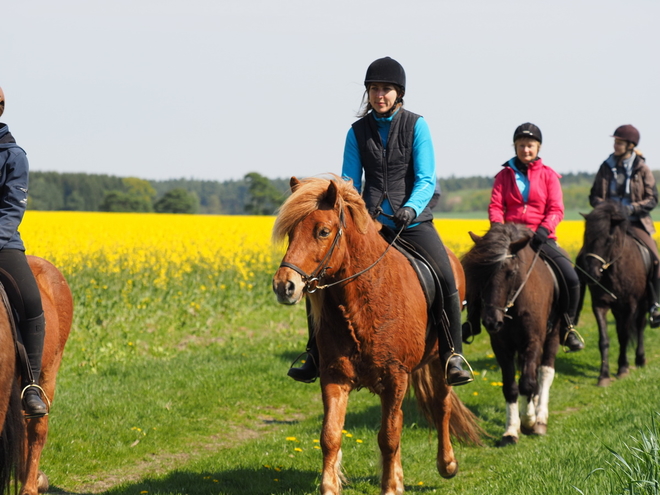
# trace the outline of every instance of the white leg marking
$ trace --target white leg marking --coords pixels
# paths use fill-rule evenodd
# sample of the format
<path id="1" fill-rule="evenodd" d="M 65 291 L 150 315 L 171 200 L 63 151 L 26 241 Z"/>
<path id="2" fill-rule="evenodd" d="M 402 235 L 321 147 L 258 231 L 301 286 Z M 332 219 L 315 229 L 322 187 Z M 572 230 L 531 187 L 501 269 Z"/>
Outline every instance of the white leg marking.
<path id="1" fill-rule="evenodd" d="M 526 405 L 525 411 L 522 418 L 522 425 L 529 429 L 533 428 L 536 423 L 537 419 L 536 405 L 539 397 L 535 395 L 530 398 Z"/>
<path id="2" fill-rule="evenodd" d="M 506 402 L 506 427 L 505 431 L 504 436 L 511 436 L 517 438 L 519 437 L 520 425 L 520 421 L 518 403 L 510 403 Z"/>
<path id="3" fill-rule="evenodd" d="M 539 396 L 537 416 L 539 423 L 547 425 L 549 414 L 549 408 L 548 410 L 550 388 L 554 379 L 555 369 L 547 366 L 541 366 L 539 372 Z"/>

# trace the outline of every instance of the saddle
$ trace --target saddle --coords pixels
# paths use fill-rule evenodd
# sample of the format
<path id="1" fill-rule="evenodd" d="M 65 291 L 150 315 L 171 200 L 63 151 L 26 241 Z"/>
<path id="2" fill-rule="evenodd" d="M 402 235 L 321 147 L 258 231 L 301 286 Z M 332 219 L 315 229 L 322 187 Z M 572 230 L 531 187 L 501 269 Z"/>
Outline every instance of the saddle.
<path id="1" fill-rule="evenodd" d="M 633 230 L 628 230 L 627 233 L 635 242 L 641 254 L 645 269 L 648 277 L 651 281 L 653 277 L 652 269 L 654 269 L 653 262 L 653 257 L 650 252 L 648 248 L 644 242 L 636 236 Z"/>

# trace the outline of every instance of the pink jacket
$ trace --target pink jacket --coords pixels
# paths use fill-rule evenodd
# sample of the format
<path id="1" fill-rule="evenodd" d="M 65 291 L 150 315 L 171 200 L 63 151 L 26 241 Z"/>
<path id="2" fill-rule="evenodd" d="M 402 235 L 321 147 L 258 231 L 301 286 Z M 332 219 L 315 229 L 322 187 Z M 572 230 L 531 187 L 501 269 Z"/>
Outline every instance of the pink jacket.
<path id="1" fill-rule="evenodd" d="M 509 161 L 503 165 L 504 169 L 496 175 L 491 196 L 488 212 L 491 223 L 516 223 L 523 224 L 535 231 L 541 226 L 545 227 L 550 233 L 549 238 L 556 239 L 555 231 L 557 226 L 564 217 L 564 210 L 562 189 L 559 181 L 560 175 L 549 167 L 543 164 L 540 158 L 529 164 L 527 175 L 530 181 L 528 200 L 526 204 L 516 183 L 515 172 L 509 165 Z"/>

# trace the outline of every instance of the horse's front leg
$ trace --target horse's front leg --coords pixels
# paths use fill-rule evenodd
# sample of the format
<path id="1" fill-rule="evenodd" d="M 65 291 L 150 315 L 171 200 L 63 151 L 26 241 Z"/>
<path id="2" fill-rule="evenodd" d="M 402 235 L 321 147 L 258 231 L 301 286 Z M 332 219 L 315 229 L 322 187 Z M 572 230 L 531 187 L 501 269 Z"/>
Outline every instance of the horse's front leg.
<path id="1" fill-rule="evenodd" d="M 608 309 L 606 306 L 597 305 L 595 301 L 592 305 L 592 309 L 599 329 L 599 348 L 601 356 L 601 365 L 597 385 L 600 386 L 608 386 L 611 382 L 609 366 L 609 338 L 607 330 L 607 322 L 606 317 Z M 592 293 L 592 297 L 594 297 L 593 292 Z"/>
<path id="2" fill-rule="evenodd" d="M 502 438 L 498 443 L 498 446 L 504 446 L 518 443 L 520 427 L 520 420 L 518 404 L 519 392 L 518 385 L 515 380 L 515 365 L 513 352 L 507 348 L 506 344 L 500 342 L 498 338 L 491 335 L 491 345 L 494 351 L 502 373 L 503 393 L 506 403 L 506 420 L 505 431 Z"/>
<path id="3" fill-rule="evenodd" d="M 342 454 L 341 450 L 342 434 L 350 389 L 349 385 L 334 383 L 324 383 L 322 377 L 322 396 L 324 407 L 324 416 L 320 441 L 323 454 L 323 467 L 320 491 L 322 495 L 335 495 L 341 493 L 341 488 L 343 477 L 341 470 L 341 464 Z"/>
<path id="4" fill-rule="evenodd" d="M 634 328 L 635 322 L 632 311 L 629 306 L 625 308 L 613 308 L 613 312 L 616 320 L 616 327 L 619 344 L 618 368 L 616 377 L 619 379 L 625 378 L 629 373 L 630 369 L 627 354 L 627 350 L 631 334 L 630 329 Z"/>
<path id="5" fill-rule="evenodd" d="M 402 404 L 408 385 L 409 374 L 402 372 L 393 372 L 389 378 L 384 391 L 380 394 L 382 411 L 381 426 L 378 436 L 378 441 L 381 452 L 382 466 L 381 495 L 399 495 L 404 492 L 403 475 L 400 456 L 400 442 L 403 420 Z"/>

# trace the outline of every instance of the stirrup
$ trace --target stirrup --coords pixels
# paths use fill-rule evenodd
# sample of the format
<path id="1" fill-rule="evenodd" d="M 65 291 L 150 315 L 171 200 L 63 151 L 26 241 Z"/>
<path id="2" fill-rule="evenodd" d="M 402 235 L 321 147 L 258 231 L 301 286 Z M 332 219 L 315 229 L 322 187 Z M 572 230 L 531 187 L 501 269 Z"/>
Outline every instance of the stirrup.
<path id="1" fill-rule="evenodd" d="M 20 396 L 21 405 L 25 396 L 26 391 L 31 388 L 36 388 L 39 392 L 39 394 L 44 400 L 47 410 L 45 414 L 26 414 L 24 410 L 24 419 L 31 419 L 40 418 L 48 415 L 51 407 L 51 402 L 48 397 L 43 388 L 36 383 L 30 383 L 22 389 Z"/>
<path id="2" fill-rule="evenodd" d="M 651 306 L 649 310 L 649 323 L 652 328 L 656 328 L 660 327 L 660 304 L 656 303 Z"/>
<path id="3" fill-rule="evenodd" d="M 314 383 L 320 375 L 318 363 L 316 361 L 310 350 L 306 350 L 298 355 L 291 364 L 289 369 L 287 375 L 297 381 L 299 381 L 302 383 Z M 310 366 L 312 366 L 316 372 L 314 378 L 306 380 L 301 380 L 291 375 L 291 372 L 294 371 L 294 375 L 297 370 L 300 370 L 308 364 L 308 360 L 310 362 Z M 302 364 L 302 366 L 294 367 L 294 366 L 301 358 L 305 354 L 307 355 L 307 359 Z"/>
<path id="4" fill-rule="evenodd" d="M 471 366 L 464 356 L 460 355 L 453 350 L 451 354 L 445 363 L 445 368 L 444 372 L 445 380 L 446 385 L 451 386 L 458 386 L 470 383 L 474 380 L 474 372 Z M 470 379 L 457 384 L 449 384 L 448 378 L 449 363 L 454 356 L 458 356 L 467 366 L 469 370 L 471 377 Z"/>
<path id="5" fill-rule="evenodd" d="M 575 334 L 576 338 L 581 342 L 582 346 L 579 350 L 583 349 L 585 345 L 585 341 L 581 335 L 576 329 L 573 324 L 569 324 L 567 328 L 566 327 L 566 332 L 563 341 L 561 344 L 564 352 L 566 353 L 575 352 L 571 348 L 566 345 L 566 341 L 567 341 L 570 334 Z"/>
<path id="6" fill-rule="evenodd" d="M 461 335 L 462 342 L 469 345 L 473 343 L 475 339 L 476 335 L 473 331 L 472 323 L 468 320 L 463 323 L 461 327 L 462 334 Z M 469 331 L 469 335 L 466 336 L 466 327 Z"/>

